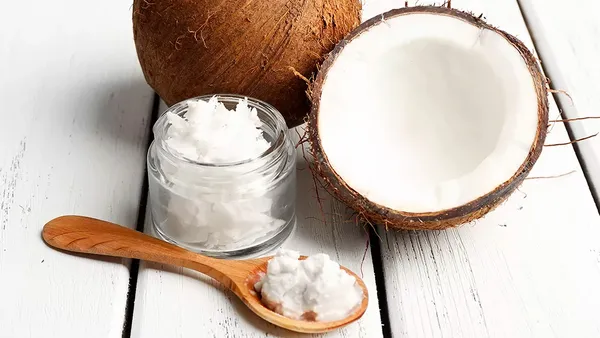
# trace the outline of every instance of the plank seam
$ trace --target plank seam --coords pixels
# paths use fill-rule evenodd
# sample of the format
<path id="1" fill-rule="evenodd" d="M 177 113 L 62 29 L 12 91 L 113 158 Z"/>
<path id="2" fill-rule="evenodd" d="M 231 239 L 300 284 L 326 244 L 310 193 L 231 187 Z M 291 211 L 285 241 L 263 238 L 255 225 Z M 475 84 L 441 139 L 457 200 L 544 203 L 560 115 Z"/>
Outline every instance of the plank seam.
<path id="1" fill-rule="evenodd" d="M 385 281 L 383 260 L 381 247 L 380 244 L 381 238 L 372 227 L 369 227 L 369 240 L 371 244 L 371 252 L 373 268 L 375 274 L 376 294 L 378 299 L 382 333 L 384 338 L 392 338 L 391 324 L 387 302 L 387 296 L 385 286 Z"/>
<path id="2" fill-rule="evenodd" d="M 572 145 L 577 159 L 580 165 L 597 210 L 600 214 L 600 196 L 598 196 L 596 187 L 590 175 L 590 170 L 583 155 L 579 146 L 576 142 L 573 142 Z M 526 11 L 521 3 L 521 0 L 516 0 L 519 9 L 527 30 L 530 36 L 537 54 L 540 60 L 540 66 L 545 74 L 552 80 L 552 70 L 545 68 L 543 60 L 544 60 L 544 48 L 539 49 L 536 40 L 536 31 L 530 28 L 530 20 Z M 557 95 L 560 94 L 556 92 L 551 94 L 560 113 L 563 119 L 567 119 L 569 117 L 565 115 L 565 110 L 560 97 Z M 572 128 L 568 122 L 564 124 L 569 138 L 572 142 L 576 140 L 576 137 Z M 560 89 L 553 86 L 552 81 L 548 85 L 550 89 L 556 90 Z"/>
<path id="3" fill-rule="evenodd" d="M 122 333 L 122 338 L 130 338 L 131 334 L 137 284 L 140 261 L 136 259 L 133 259 L 130 266 L 130 272 L 129 285 L 126 303 L 124 325 Z M 147 166 L 144 164 L 144 173 L 139 205 L 136 226 L 136 230 L 143 232 L 145 223 L 148 192 L 149 186 L 147 175 Z M 153 140 L 152 127 L 158 117 L 160 97 L 155 93 L 151 111 L 151 118 L 149 122 L 149 134 L 145 149 L 148 149 Z M 144 155 L 144 162 L 146 158 Z"/>

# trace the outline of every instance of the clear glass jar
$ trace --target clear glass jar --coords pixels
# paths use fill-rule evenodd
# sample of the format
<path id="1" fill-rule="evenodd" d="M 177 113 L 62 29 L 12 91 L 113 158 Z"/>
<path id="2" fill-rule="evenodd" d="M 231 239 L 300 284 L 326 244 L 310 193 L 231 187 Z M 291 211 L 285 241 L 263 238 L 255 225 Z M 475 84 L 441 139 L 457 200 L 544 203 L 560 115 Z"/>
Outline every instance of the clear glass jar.
<path id="1" fill-rule="evenodd" d="M 196 252 L 215 257 L 242 257 L 254 256 L 279 246 L 292 233 L 296 223 L 295 207 L 296 193 L 296 152 L 283 117 L 275 108 L 264 102 L 247 97 L 249 108 L 256 108 L 264 138 L 271 143 L 270 148 L 257 158 L 235 163 L 215 164 L 195 162 L 180 156 L 165 144 L 166 132 L 170 126 L 164 112 L 153 127 L 154 139 L 148 152 L 149 195 L 152 221 L 155 234 L 166 240 Z M 174 105 L 166 110 L 184 117 L 190 100 L 210 100 L 211 95 L 192 98 Z M 234 95 L 214 95 L 229 109 L 234 109 L 238 102 L 246 97 Z"/>

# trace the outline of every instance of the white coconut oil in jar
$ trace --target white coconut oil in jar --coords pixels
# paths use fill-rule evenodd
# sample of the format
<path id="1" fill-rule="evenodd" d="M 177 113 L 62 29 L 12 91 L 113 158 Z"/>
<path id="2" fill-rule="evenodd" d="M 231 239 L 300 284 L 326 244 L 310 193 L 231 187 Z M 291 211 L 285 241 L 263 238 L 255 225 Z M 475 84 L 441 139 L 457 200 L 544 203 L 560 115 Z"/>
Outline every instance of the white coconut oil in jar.
<path id="1" fill-rule="evenodd" d="M 296 188 L 296 153 L 283 117 L 275 108 L 261 101 L 234 95 L 218 95 L 197 97 L 172 105 L 156 122 L 153 129 L 155 138 L 148 152 L 149 193 L 153 230 L 159 237 L 183 247 L 206 255 L 218 257 L 237 257 L 257 255 L 280 245 L 293 231 L 296 221 L 295 210 Z"/>

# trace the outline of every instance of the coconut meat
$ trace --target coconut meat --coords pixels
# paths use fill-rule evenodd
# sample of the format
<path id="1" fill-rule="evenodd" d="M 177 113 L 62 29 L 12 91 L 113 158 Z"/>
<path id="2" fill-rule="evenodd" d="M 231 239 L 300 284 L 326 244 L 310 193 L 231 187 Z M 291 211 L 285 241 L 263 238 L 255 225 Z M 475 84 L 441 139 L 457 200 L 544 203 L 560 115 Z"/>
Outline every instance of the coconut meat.
<path id="1" fill-rule="evenodd" d="M 511 178 L 524 162 L 534 142 L 538 125 L 538 101 L 531 73 L 519 52 L 503 36 L 492 30 L 480 28 L 461 19 L 434 13 L 413 14 L 390 18 L 368 28 L 346 44 L 327 72 L 322 87 L 317 123 L 322 149 L 333 169 L 348 186 L 372 202 L 400 211 L 418 213 L 435 212 L 461 206 L 488 193 Z"/>

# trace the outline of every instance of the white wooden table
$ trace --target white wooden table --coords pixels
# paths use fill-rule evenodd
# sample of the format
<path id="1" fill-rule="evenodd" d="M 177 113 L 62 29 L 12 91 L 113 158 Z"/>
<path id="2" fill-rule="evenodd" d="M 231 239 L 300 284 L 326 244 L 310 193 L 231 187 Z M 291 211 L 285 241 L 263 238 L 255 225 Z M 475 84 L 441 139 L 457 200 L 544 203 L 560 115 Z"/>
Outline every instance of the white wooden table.
<path id="1" fill-rule="evenodd" d="M 141 229 L 146 221 L 145 155 L 149 140 L 155 96 L 142 77 L 132 40 L 130 3 L 117 0 L 90 1 L 5 1 L 0 1 L 0 184 L 0 337 L 237 337 L 296 336 L 260 321 L 231 294 L 212 281 L 193 272 L 171 267 L 113 259 L 92 259 L 51 250 L 43 242 L 39 233 L 45 222 L 61 214 L 82 214 Z M 371 246 L 365 251 L 369 235 L 362 227 L 346 223 L 348 212 L 337 202 L 326 200 L 326 224 L 322 224 L 313 194 L 308 170 L 299 171 L 299 230 L 284 246 L 309 254 L 323 252 L 356 271 L 361 271 L 372 296 L 367 312 L 359 322 L 325 336 L 334 337 L 600 337 L 600 219 L 597 206 L 600 193 L 600 137 L 571 146 L 546 148 L 530 176 L 550 176 L 576 171 L 560 178 L 528 180 L 506 203 L 480 221 L 454 230 L 430 232 L 386 232 L 379 228 L 381 239 L 371 234 Z M 556 103 L 551 96 L 551 117 L 559 117 L 558 103 L 567 118 L 600 115 L 600 4 L 595 0 L 453 0 L 452 6 L 484 14 L 488 21 L 519 37 L 539 55 L 553 88 L 568 90 L 574 101 L 558 93 Z M 572 139 L 600 132 L 600 121 L 588 120 L 568 124 Z M 397 0 L 365 0 L 364 19 L 405 3 Z M 546 143 L 570 141 L 566 127 L 561 123 L 554 126 Z M 299 156 L 300 168 L 306 165 Z"/>

